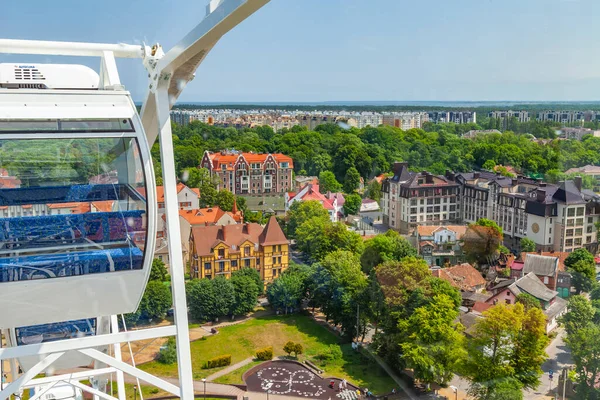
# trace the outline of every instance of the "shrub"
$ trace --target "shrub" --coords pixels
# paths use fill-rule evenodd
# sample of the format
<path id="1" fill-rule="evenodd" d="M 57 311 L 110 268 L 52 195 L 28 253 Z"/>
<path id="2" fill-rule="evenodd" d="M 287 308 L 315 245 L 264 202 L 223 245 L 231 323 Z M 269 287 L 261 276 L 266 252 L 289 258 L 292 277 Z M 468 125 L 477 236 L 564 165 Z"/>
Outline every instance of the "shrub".
<path id="1" fill-rule="evenodd" d="M 294 350 L 296 357 L 301 354 L 303 354 L 303 348 L 302 344 L 298 343 L 296 343 L 294 349 Z"/>
<path id="2" fill-rule="evenodd" d="M 174 338 L 169 338 L 166 345 L 160 349 L 158 357 L 158 362 L 165 364 L 172 364 L 177 361 L 176 342 Z"/>
<path id="3" fill-rule="evenodd" d="M 284 345 L 283 349 L 288 355 L 288 357 L 291 353 L 295 352 L 295 343 L 291 341 L 289 341 Z"/>
<path id="4" fill-rule="evenodd" d="M 231 355 L 222 355 L 208 360 L 203 366 L 203 369 L 215 368 L 225 366 L 227 366 L 231 364 Z"/>
<path id="5" fill-rule="evenodd" d="M 258 360 L 265 361 L 271 360 L 273 357 L 273 348 L 274 347 L 271 346 L 260 349 L 259 348 L 256 352 L 256 357 Z"/>
<path id="6" fill-rule="evenodd" d="M 337 345 L 331 344 L 333 345 L 329 345 L 329 347 L 327 351 L 318 355 L 318 358 L 325 361 L 333 361 L 341 359 L 343 355 L 342 351 L 339 345 Z"/>

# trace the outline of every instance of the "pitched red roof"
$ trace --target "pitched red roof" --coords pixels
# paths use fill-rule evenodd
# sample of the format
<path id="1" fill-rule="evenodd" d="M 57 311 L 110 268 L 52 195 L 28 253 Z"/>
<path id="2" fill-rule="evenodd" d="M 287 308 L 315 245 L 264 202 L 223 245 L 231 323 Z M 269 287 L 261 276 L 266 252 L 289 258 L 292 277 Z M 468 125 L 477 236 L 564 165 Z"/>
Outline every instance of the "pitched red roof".
<path id="1" fill-rule="evenodd" d="M 271 216 L 268 222 L 259 238 L 261 245 L 272 245 L 287 244 L 288 241 L 279 224 L 274 216 Z"/>
<path id="2" fill-rule="evenodd" d="M 324 195 L 320 193 L 319 189 L 319 185 L 311 184 L 309 183 L 302 188 L 299 193 L 308 187 L 307 191 L 302 197 L 298 197 L 298 193 L 294 197 L 290 197 L 290 200 L 295 197 L 297 200 L 304 201 L 315 200 L 321 202 L 324 208 L 329 210 L 333 210 L 333 206 L 334 198 L 330 199 Z"/>
<path id="3" fill-rule="evenodd" d="M 157 202 L 163 202 L 165 201 L 164 196 L 164 187 L 162 186 L 158 186 L 156 187 L 157 191 Z M 176 187 L 177 193 L 181 192 L 183 189 L 187 187 L 184 183 L 179 182 Z M 200 194 L 199 189 L 197 189 L 191 188 L 191 190 L 199 196 L 200 196 Z"/>
<path id="4" fill-rule="evenodd" d="M 242 221 L 241 211 L 236 214 L 230 212 L 226 212 L 221 209 L 217 206 L 214 207 L 197 209 L 187 210 L 179 210 L 179 215 L 186 220 L 189 224 L 193 226 L 200 225 L 213 225 L 217 223 L 224 215 L 229 214 L 237 223 Z"/>
<path id="5" fill-rule="evenodd" d="M 463 263 L 452 267 L 435 270 L 436 274 L 434 275 L 449 282 L 453 286 L 461 290 L 470 291 L 474 291 L 476 286 L 486 285 L 486 281 L 479 272 L 474 267 L 467 263 Z"/>
<path id="6" fill-rule="evenodd" d="M 289 162 L 289 168 L 293 168 L 293 162 L 292 158 L 280 153 L 267 154 L 247 153 L 222 153 L 209 153 L 209 157 L 215 169 L 220 169 L 223 164 L 227 165 L 228 169 L 233 167 L 233 166 L 240 156 L 248 163 L 264 163 L 270 155 L 274 158 L 277 163 L 285 162 Z"/>
<path id="7" fill-rule="evenodd" d="M 472 310 L 477 312 L 482 313 L 493 306 L 493 304 L 489 304 L 484 302 L 478 301 L 476 301 L 473 306 L 472 309 Z"/>

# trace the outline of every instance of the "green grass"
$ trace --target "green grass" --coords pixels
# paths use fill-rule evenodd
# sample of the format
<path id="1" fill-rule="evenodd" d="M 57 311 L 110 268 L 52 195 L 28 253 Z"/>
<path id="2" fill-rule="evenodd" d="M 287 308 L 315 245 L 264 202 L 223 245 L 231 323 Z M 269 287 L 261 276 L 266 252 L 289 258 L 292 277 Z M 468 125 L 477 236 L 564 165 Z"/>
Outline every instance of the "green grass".
<path id="1" fill-rule="evenodd" d="M 223 368 L 201 369 L 204 362 L 213 357 L 230 353 L 232 357 L 232 365 L 254 355 L 257 349 L 273 345 L 275 357 L 284 355 L 283 346 L 287 341 L 299 342 L 303 345 L 305 354 L 301 358 L 307 358 L 318 364 L 316 356 L 328 350 L 330 344 L 338 344 L 338 337 L 324 327 L 318 324 L 308 316 L 298 315 L 289 316 L 271 316 L 253 319 L 243 323 L 218 329 L 219 334 L 191 343 L 192 365 L 195 380 L 203 379 Z M 342 345 L 343 359 L 321 366 L 325 371 L 324 375 L 342 378 L 362 387 L 368 387 L 376 393 L 388 392 L 396 384 L 374 361 L 352 351 L 350 344 Z M 165 365 L 155 361 L 139 366 L 143 370 L 160 376 L 177 377 L 177 364 Z M 221 383 L 227 379 L 230 383 L 241 382 L 241 375 L 252 366 L 247 365 L 215 381 Z"/>
<path id="2" fill-rule="evenodd" d="M 212 381 L 216 383 L 227 384 L 244 384 L 242 377 L 245 372 L 264 361 L 254 361 L 226 375 L 220 377 Z"/>

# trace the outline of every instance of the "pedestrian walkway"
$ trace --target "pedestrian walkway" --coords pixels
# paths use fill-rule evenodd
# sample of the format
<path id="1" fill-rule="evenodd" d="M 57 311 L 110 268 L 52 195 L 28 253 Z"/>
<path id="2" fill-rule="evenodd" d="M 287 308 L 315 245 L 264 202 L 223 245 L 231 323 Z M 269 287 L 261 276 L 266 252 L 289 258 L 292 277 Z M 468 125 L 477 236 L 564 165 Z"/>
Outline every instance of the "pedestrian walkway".
<path id="1" fill-rule="evenodd" d="M 399 377 L 395 373 L 381 358 L 372 352 L 367 348 L 365 348 L 370 354 L 377 362 L 388 374 L 404 392 L 411 400 L 418 400 L 416 395 L 412 389 L 408 387 L 408 385 Z"/>
<path id="2" fill-rule="evenodd" d="M 211 375 L 206 378 L 207 382 L 210 382 L 220 377 L 228 374 L 252 362 L 254 358 L 250 357 L 237 363 L 229 366 Z"/>

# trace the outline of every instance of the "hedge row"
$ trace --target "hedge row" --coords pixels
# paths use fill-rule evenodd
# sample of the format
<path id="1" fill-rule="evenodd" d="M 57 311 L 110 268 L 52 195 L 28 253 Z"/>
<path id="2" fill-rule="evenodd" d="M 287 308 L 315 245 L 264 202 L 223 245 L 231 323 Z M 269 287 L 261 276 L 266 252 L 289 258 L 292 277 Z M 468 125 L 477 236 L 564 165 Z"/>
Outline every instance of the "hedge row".
<path id="1" fill-rule="evenodd" d="M 220 367 L 227 366 L 231 364 L 231 355 L 222 355 L 208 360 L 203 366 L 204 369 L 215 368 Z"/>
<path id="2" fill-rule="evenodd" d="M 259 348 L 256 352 L 256 357 L 258 360 L 267 361 L 272 359 L 273 357 L 273 348 L 274 347 L 271 346 L 260 349 Z"/>

